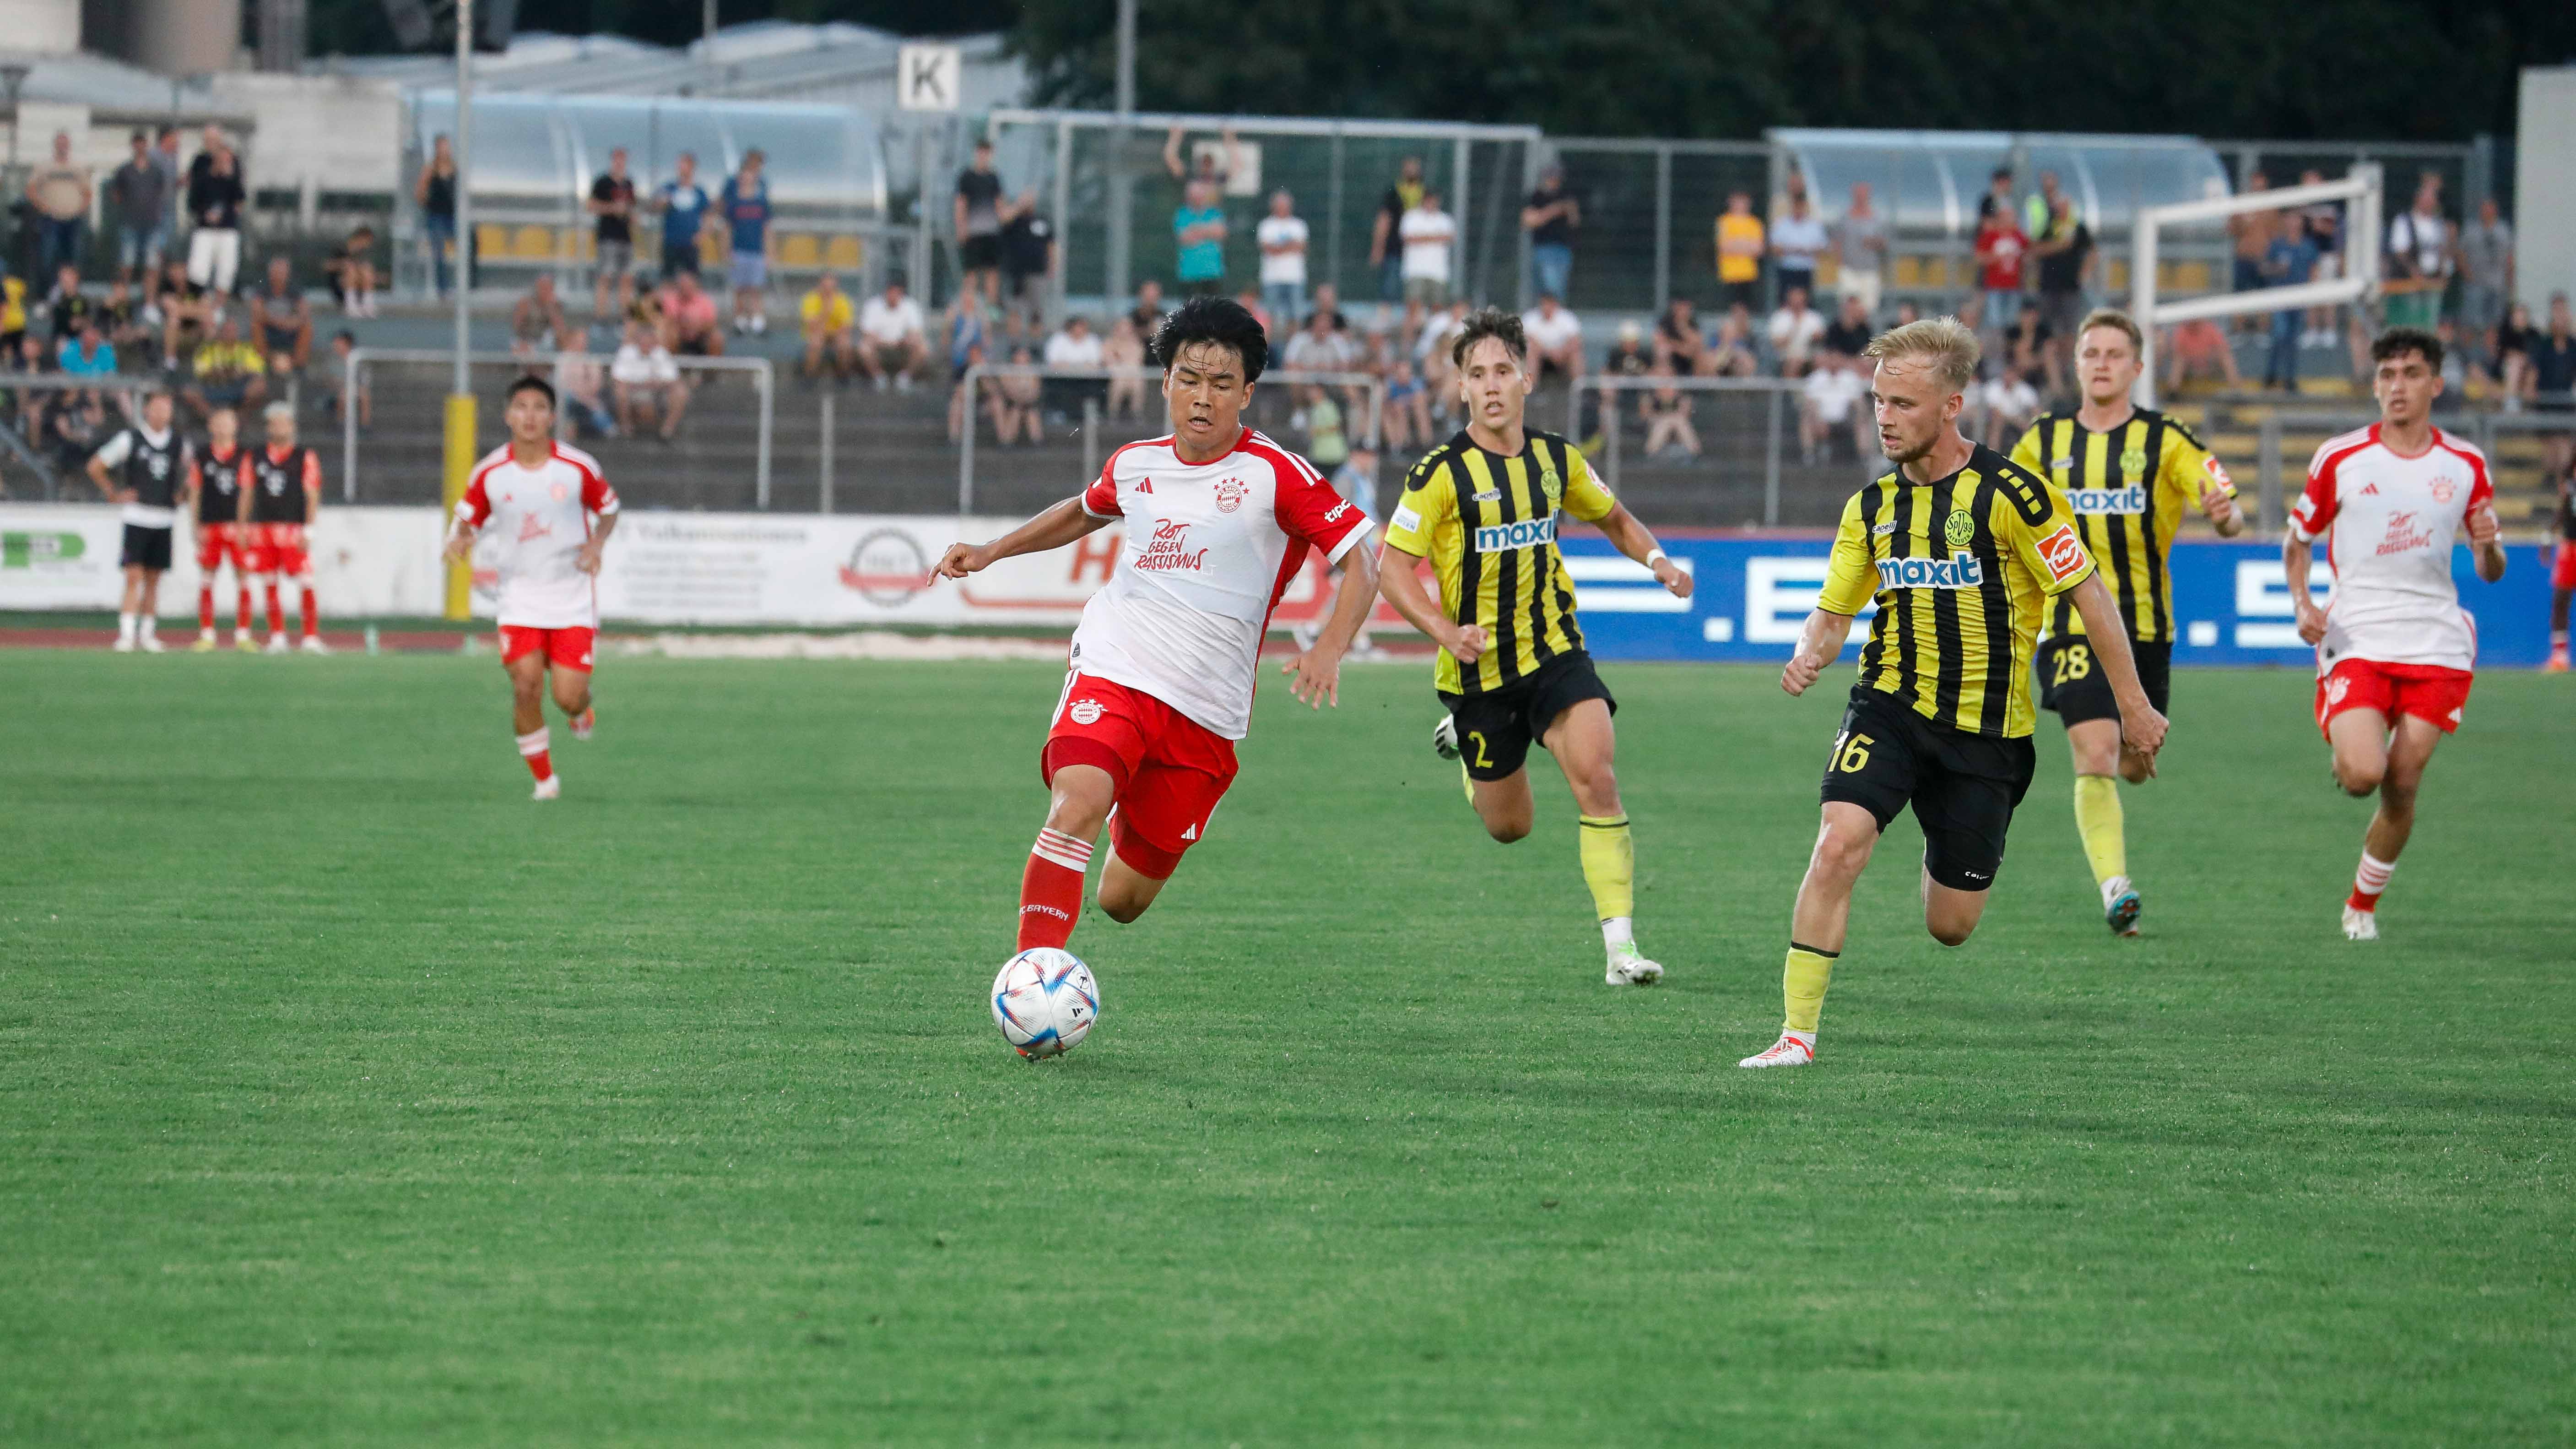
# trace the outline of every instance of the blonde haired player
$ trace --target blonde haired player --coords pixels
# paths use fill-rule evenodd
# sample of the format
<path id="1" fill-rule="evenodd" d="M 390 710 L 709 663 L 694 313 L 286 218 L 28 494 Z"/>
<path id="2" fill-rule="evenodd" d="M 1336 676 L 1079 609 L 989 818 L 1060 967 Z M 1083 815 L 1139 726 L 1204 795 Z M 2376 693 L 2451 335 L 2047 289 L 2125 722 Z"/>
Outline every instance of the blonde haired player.
<path id="1" fill-rule="evenodd" d="M 2507 568 L 2486 460 L 2481 450 L 2431 424 L 2429 410 L 2442 389 L 2443 343 L 2428 331 L 2400 327 L 2382 333 L 2371 348 L 2380 422 L 2320 445 L 2284 541 L 2283 558 L 2302 638 L 2317 646 L 2316 721 L 2332 750 L 2336 782 L 2353 797 L 2379 796 L 2341 922 L 2347 940 L 2377 940 L 2376 905 L 2411 834 L 2421 778 L 2442 735 L 2457 731 L 2473 683 L 2475 623 L 2460 607 L 2451 571 L 2452 548 L 2465 536 L 2479 578 L 2493 584 Z M 2319 609 L 2306 587 L 2315 542 L 2325 539 L 2336 584 L 2328 606 Z"/>
<path id="2" fill-rule="evenodd" d="M 511 440 L 479 462 L 457 507 L 446 551 L 458 563 L 470 559 L 477 535 L 488 531 L 498 542 L 499 587 L 497 618 L 503 663 L 513 686 L 513 728 L 519 750 L 535 781 L 533 799 L 558 799 L 561 779 L 553 770 L 543 708 L 549 671 L 554 702 L 567 717 L 576 739 L 588 739 L 595 721 L 590 685 L 598 617 L 595 580 L 620 504 L 594 457 L 554 440 L 556 393 L 544 379 L 524 375 L 510 387 L 504 414 Z"/>
<path id="3" fill-rule="evenodd" d="M 2075 371 L 2082 398 L 2076 409 L 2045 414 L 2024 433 L 2012 451 L 2012 461 L 2049 479 L 2068 499 L 2080 535 L 2114 597 L 2146 696 L 2159 712 L 2168 711 L 2175 620 L 2168 557 L 2184 512 L 2197 508 L 2224 538 L 2238 536 L 2245 527 L 2227 471 L 2191 431 L 2177 420 L 2130 402 L 2142 368 L 2142 333 L 2128 314 L 2105 307 L 2084 317 L 2075 340 Z M 2145 762 L 2120 750 L 2119 708 L 2105 676 L 2094 664 L 2095 647 L 2069 597 L 2061 596 L 2048 612 L 2047 632 L 2035 656 L 2042 707 L 2060 716 L 2073 754 L 2075 819 L 2111 931 L 2135 937 L 2142 901 L 2127 872 L 2123 816 L 2116 780 L 2140 785 L 2150 776 Z"/>
<path id="4" fill-rule="evenodd" d="M 2050 598 L 2070 597 L 2093 637 L 2119 707 L 2122 738 L 2150 767 L 2167 726 L 2142 689 L 2115 603 L 2083 545 L 2064 496 L 2045 478 L 1962 436 L 1956 425 L 1980 355 L 1975 333 L 1948 317 L 1903 325 L 1872 341 L 1874 414 L 1884 454 L 1896 467 L 1860 490 L 1844 508 L 1823 587 L 1780 682 L 1790 696 L 1802 695 L 1841 652 L 1857 613 L 1875 597 L 1877 609 L 1850 699 L 1826 758 L 1819 835 L 1796 901 L 1783 977 L 1785 1026 L 1773 1046 L 1739 1063 L 1751 1069 L 1811 1064 L 1823 997 L 1846 936 L 1852 891 L 1885 827 L 1910 804 L 1926 839 L 1921 888 L 1926 929 L 1945 946 L 1963 945 L 1977 924 L 2002 860 L 2009 821 L 2033 774 L 2030 662 L 2041 614 Z"/>

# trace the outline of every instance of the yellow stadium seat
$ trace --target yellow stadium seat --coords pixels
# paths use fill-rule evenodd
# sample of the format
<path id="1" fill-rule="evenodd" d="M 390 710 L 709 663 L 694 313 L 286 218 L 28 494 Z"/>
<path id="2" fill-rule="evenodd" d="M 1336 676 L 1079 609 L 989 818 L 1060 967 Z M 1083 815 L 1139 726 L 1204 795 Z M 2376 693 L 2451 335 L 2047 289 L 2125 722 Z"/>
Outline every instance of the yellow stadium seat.
<path id="1" fill-rule="evenodd" d="M 555 228 L 541 225 L 522 225 L 516 229 L 513 239 L 512 254 L 521 260 L 548 261 L 557 259 Z"/>
<path id="2" fill-rule="evenodd" d="M 1926 285 L 1924 279 L 1925 267 L 1922 258 L 1910 255 L 1899 255 L 1894 260 L 1892 282 L 1899 289 L 1915 289 Z"/>
<path id="3" fill-rule="evenodd" d="M 827 266 L 838 269 L 849 269 L 858 267 L 863 264 L 864 254 L 861 238 L 849 234 L 830 237 L 825 248 L 824 259 Z"/>
<path id="4" fill-rule="evenodd" d="M 508 229 L 501 225 L 490 223 L 478 223 L 475 227 L 475 250 L 481 256 L 487 258 L 503 258 L 510 255 L 510 238 Z"/>

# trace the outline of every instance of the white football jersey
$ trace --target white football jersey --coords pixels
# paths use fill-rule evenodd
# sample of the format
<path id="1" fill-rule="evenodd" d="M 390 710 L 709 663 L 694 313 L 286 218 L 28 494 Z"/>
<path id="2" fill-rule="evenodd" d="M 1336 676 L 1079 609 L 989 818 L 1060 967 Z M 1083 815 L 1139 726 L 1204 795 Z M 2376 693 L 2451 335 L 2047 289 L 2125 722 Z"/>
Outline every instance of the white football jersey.
<path id="1" fill-rule="evenodd" d="M 455 516 L 483 532 L 496 548 L 499 577 L 497 623 L 532 628 L 598 627 L 595 578 L 576 567 L 577 556 L 591 534 L 590 517 L 615 515 L 620 503 L 593 456 L 557 441 L 548 459 L 533 468 L 519 464 L 507 443 L 478 463 Z"/>
<path id="2" fill-rule="evenodd" d="M 1072 642 L 1071 664 L 1080 671 L 1152 694 L 1220 737 L 1239 740 L 1248 733 L 1259 650 L 1271 612 L 1312 546 L 1336 563 L 1371 532 L 1364 514 L 1332 489 L 1308 462 L 1247 427 L 1231 452 L 1210 463 L 1182 462 L 1170 436 L 1120 447 L 1080 498 L 1091 516 L 1124 520 L 1120 554 L 1109 582 L 1089 600 Z"/>
<path id="3" fill-rule="evenodd" d="M 2479 448 L 2437 428 L 2426 451 L 2410 458 L 2390 450 L 2375 425 L 2328 440 L 2314 454 L 2306 487 L 2291 515 L 2291 532 L 2302 541 L 2325 540 L 2325 557 L 2335 576 L 2326 636 L 2317 651 L 2321 676 L 2345 658 L 2471 670 L 2476 654 L 2475 621 L 2459 604 L 2452 568 L 2454 545 L 2464 540 L 2467 514 L 2492 502 L 2488 464 Z"/>

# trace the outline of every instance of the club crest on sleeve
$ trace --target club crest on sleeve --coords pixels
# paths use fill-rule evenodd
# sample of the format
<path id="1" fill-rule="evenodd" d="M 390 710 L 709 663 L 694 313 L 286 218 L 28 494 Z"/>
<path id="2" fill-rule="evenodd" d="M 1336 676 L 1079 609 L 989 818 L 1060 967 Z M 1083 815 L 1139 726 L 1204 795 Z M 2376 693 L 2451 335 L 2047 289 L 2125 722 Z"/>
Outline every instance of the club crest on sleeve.
<path id="1" fill-rule="evenodd" d="M 1098 700 L 1086 698 L 1072 703 L 1067 710 L 1068 718 L 1077 725 L 1088 726 L 1098 722 L 1105 710 Z"/>
<path id="2" fill-rule="evenodd" d="M 2072 524 L 2061 524 L 2057 529 L 2040 540 L 2037 547 L 2038 555 L 2054 581 L 2062 583 L 2078 577 L 2088 564 L 2089 558 L 2079 537 Z"/>

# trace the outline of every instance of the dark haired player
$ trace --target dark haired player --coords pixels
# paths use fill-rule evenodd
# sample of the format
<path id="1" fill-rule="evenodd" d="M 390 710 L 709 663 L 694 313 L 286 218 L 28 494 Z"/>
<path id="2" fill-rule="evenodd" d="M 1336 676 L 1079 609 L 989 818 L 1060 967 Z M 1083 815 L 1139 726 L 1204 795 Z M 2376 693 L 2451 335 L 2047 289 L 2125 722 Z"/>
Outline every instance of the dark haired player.
<path id="1" fill-rule="evenodd" d="M 2460 608 L 2451 568 L 2454 545 L 2466 536 L 2479 578 L 2496 583 L 2507 568 L 2486 460 L 2479 448 L 2431 424 L 2430 408 L 2442 389 L 2443 344 L 2430 332 L 2401 326 L 2382 333 L 2371 347 L 2380 422 L 2326 441 L 2314 455 L 2305 489 L 2290 518 L 2282 555 L 2302 638 L 2317 646 L 2316 722 L 2330 745 L 2335 781 L 2355 798 L 2379 797 L 2341 920 L 2347 940 L 2377 940 L 2375 908 L 2411 832 L 2421 780 L 2441 736 L 2458 729 L 2473 681 L 2476 642 L 2474 621 Z M 2335 580 L 2331 605 L 2320 610 L 2305 586 L 2317 540 L 2324 539 Z"/>
<path id="2" fill-rule="evenodd" d="M 1522 324 L 1513 314 L 1489 307 L 1470 316 L 1451 344 L 1468 426 L 1416 463 L 1390 520 L 1378 585 L 1399 613 L 1439 644 L 1434 686 L 1449 712 L 1434 732 L 1442 756 L 1462 759 L 1469 800 L 1493 840 L 1510 844 L 1532 832 L 1535 807 L 1524 761 L 1533 740 L 1549 750 L 1566 776 L 1578 806 L 1579 857 L 1605 940 L 1607 985 L 1654 984 L 1664 972 L 1634 944 L 1634 846 L 1614 771 L 1616 704 L 1586 651 L 1555 533 L 1560 510 L 1593 525 L 1677 598 L 1691 595 L 1693 578 L 1664 555 L 1652 534 L 1602 486 L 1578 448 L 1561 436 L 1526 429 L 1523 416 L 1533 381 Z M 1435 603 L 1414 570 L 1429 558 L 1441 593 Z"/>
<path id="3" fill-rule="evenodd" d="M 1362 545 L 1371 529 L 1357 507 L 1336 494 L 1310 464 L 1241 423 L 1270 350 L 1257 319 L 1232 299 L 1199 298 L 1165 318 L 1155 339 L 1172 432 L 1116 449 L 1090 487 L 989 544 L 949 546 L 931 576 L 961 579 L 1006 558 L 1053 549 L 1123 520 L 1123 536 L 1111 580 L 1087 603 L 1039 763 L 1052 799 L 1025 869 L 1017 925 L 1017 948 L 1063 947 L 1074 929 L 1097 836 L 1106 822 L 1111 846 L 1096 892 L 1099 909 L 1121 923 L 1135 920 L 1151 905 L 1189 848 L 1200 840 L 1236 772 L 1235 742 L 1248 733 L 1258 657 L 1272 610 L 1311 547 L 1347 568 L 1327 625 L 1313 647 L 1286 663 L 1297 699 L 1338 702 L 1339 662 L 1375 597 L 1375 563 Z"/>
<path id="4" fill-rule="evenodd" d="M 233 638 L 237 650 L 254 653 L 257 647 L 252 638 L 252 543 L 242 519 L 241 468 L 245 456 L 239 440 L 237 412 L 229 407 L 217 407 L 207 415 L 208 443 L 201 458 L 191 470 L 187 500 L 193 511 L 200 583 L 199 606 L 200 637 L 193 647 L 196 652 L 213 652 L 218 646 L 215 618 L 215 581 L 218 571 L 229 562 L 238 591 Z"/>
<path id="5" fill-rule="evenodd" d="M 477 464 L 455 514 L 446 554 L 460 563 L 470 558 L 479 532 L 495 540 L 499 579 L 498 626 L 502 659 L 513 689 L 513 727 L 519 750 L 536 782 L 532 798 L 551 801 L 560 795 L 560 777 L 553 771 L 543 706 L 550 669 L 553 699 L 580 739 L 588 738 L 595 720 L 590 685 L 598 617 L 595 579 L 620 506 L 594 457 L 554 440 L 556 393 L 542 378 L 522 377 L 510 386 L 504 414 L 511 440 Z"/>
<path id="6" fill-rule="evenodd" d="M 120 563 L 124 575 L 116 652 L 163 652 L 156 630 L 159 581 L 171 564 L 180 495 L 195 464 L 193 447 L 173 428 L 173 400 L 165 390 L 146 395 L 138 424 L 116 432 L 88 461 L 86 471 L 109 501 L 120 505 L 123 530 Z"/>

